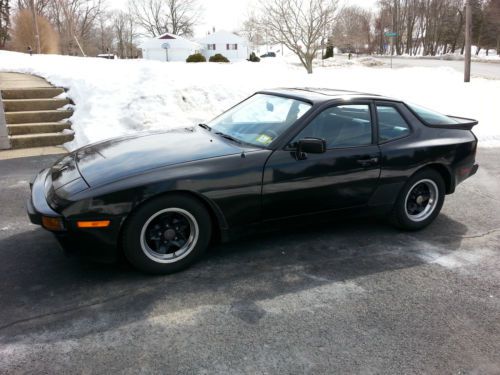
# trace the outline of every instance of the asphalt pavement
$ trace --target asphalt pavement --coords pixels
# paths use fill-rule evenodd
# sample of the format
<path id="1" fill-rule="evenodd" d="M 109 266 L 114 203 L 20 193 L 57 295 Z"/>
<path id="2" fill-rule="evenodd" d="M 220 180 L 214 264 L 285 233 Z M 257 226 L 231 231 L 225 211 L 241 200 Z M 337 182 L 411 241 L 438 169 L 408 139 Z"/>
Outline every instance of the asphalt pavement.
<path id="1" fill-rule="evenodd" d="M 65 256 L 49 233 L 27 221 L 24 205 L 29 192 L 28 181 L 36 172 L 53 161 L 55 156 L 0 160 L 0 373 L 55 373 L 270 374 L 338 373 L 377 374 L 399 373 L 462 374 L 500 374 L 500 149 L 479 149 L 478 160 L 481 166 L 476 176 L 459 186 L 455 194 L 447 197 L 442 213 L 431 226 L 420 232 L 400 232 L 380 220 L 368 219 L 337 222 L 251 237 L 212 248 L 203 260 L 184 272 L 160 277 L 146 276 L 123 265 L 102 265 Z"/>

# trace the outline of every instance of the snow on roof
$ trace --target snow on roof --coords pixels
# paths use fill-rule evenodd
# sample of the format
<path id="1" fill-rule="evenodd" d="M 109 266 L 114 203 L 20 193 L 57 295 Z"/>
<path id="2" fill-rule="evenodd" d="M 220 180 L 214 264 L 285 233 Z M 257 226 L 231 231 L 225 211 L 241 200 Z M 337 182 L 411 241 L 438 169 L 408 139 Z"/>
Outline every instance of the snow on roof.
<path id="1" fill-rule="evenodd" d="M 141 42 L 139 47 L 142 49 L 157 49 L 162 48 L 162 44 L 168 43 L 170 49 L 198 49 L 202 47 L 199 44 L 177 35 L 169 33 L 166 33 L 159 36 L 152 38 L 146 38 Z"/>
<path id="2" fill-rule="evenodd" d="M 210 34 L 203 38 L 198 39 L 197 41 L 202 44 L 225 43 L 240 43 L 238 44 L 246 43 L 245 39 L 233 33 L 221 30 Z"/>

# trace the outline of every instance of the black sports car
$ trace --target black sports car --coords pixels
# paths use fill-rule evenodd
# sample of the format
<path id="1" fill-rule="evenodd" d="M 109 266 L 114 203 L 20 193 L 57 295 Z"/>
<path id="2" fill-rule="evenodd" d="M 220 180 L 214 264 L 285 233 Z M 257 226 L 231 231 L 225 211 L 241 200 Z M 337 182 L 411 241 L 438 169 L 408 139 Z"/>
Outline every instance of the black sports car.
<path id="1" fill-rule="evenodd" d="M 198 259 L 212 240 L 227 240 L 243 233 L 295 219 L 332 217 L 325 214 L 376 213 L 385 215 L 398 227 L 410 230 L 421 229 L 433 221 L 440 211 L 446 194 L 453 193 L 457 185 L 478 170 L 475 160 L 477 139 L 471 131 L 477 121 L 444 115 L 394 99 L 356 92 L 323 89 L 293 88 L 258 92 L 222 114 L 207 124 L 170 131 L 136 134 L 89 145 L 71 153 L 38 174 L 33 182 L 28 211 L 31 221 L 53 232 L 64 248 L 107 259 L 123 254 L 136 268 L 153 273 L 167 273 L 179 270 Z"/>

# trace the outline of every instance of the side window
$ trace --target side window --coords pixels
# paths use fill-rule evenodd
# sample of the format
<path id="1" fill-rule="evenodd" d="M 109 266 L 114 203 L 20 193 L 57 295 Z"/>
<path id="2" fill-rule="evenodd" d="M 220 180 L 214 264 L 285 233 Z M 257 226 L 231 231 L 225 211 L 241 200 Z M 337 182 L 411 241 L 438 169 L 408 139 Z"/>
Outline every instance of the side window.
<path id="1" fill-rule="evenodd" d="M 392 106 L 376 105 L 377 111 L 379 134 L 379 142 L 385 142 L 394 139 L 401 138 L 409 134 L 410 134 L 410 127 L 406 121 L 395 107 Z"/>
<path id="2" fill-rule="evenodd" d="M 297 136 L 292 143 L 304 138 L 320 138 L 325 140 L 328 148 L 338 148 L 368 145 L 372 143 L 372 128 L 370 110 L 370 106 L 367 104 L 340 105 L 328 108 L 315 117 Z"/>

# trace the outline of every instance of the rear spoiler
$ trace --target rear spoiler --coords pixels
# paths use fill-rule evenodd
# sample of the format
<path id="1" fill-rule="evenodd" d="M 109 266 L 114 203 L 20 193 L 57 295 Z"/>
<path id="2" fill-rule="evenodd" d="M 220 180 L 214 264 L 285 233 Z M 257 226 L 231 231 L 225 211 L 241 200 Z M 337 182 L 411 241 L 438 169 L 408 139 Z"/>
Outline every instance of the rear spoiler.
<path id="1" fill-rule="evenodd" d="M 447 116 L 450 118 L 456 121 L 457 122 L 456 124 L 446 125 L 442 126 L 445 128 L 457 129 L 470 130 L 479 123 L 479 121 L 469 118 L 454 116 Z"/>
<path id="2" fill-rule="evenodd" d="M 466 118 L 454 116 L 448 116 L 450 115 L 446 116 L 456 121 L 458 122 L 455 124 L 438 125 L 434 125 L 426 124 L 427 126 L 437 128 L 458 129 L 468 130 L 472 130 L 472 128 L 478 124 L 478 121 L 473 119 Z"/>

